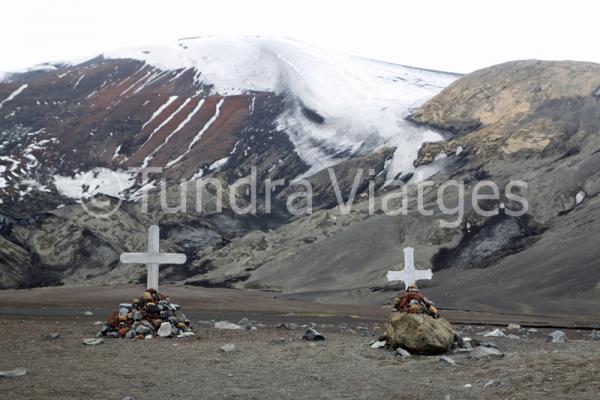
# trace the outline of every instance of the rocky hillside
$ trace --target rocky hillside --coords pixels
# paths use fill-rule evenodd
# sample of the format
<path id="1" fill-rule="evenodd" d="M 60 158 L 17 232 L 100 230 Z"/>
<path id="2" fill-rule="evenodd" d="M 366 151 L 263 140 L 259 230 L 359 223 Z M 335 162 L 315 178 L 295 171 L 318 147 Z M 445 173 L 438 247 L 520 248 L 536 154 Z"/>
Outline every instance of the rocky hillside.
<path id="1" fill-rule="evenodd" d="M 283 45 L 267 40 L 228 44 L 193 38 L 168 51 L 154 48 L 113 52 L 79 65 L 60 65 L 16 75 L 0 83 L 0 104 L 2 221 L 0 285 L 7 288 L 51 284 L 104 284 L 143 280 L 144 268 L 119 264 L 119 253 L 145 247 L 145 228 L 151 223 L 160 223 L 163 249 L 187 253 L 187 265 L 162 268 L 161 279 L 196 285 L 272 290 L 283 296 L 331 302 L 389 303 L 400 286 L 385 282 L 387 270 L 402 263 L 402 246 L 413 245 L 418 266 L 434 268 L 434 281 L 425 284 L 428 295 L 442 306 L 532 313 L 575 312 L 592 314 L 600 302 L 597 217 L 600 212 L 600 65 L 588 63 L 526 61 L 512 62 L 477 71 L 455 81 L 456 76 L 322 53 L 294 42 Z M 162 167 L 170 205 L 178 204 L 182 187 L 191 187 L 195 177 L 215 177 L 227 186 L 256 166 L 258 179 L 285 179 L 287 183 L 273 192 L 273 212 L 267 214 L 261 199 L 257 214 L 235 215 L 226 199 L 223 212 L 214 211 L 215 190 L 205 192 L 209 207 L 198 212 L 168 214 L 161 210 L 158 192 L 151 192 L 149 212 L 142 212 L 139 198 L 142 185 L 139 176 L 126 168 L 145 166 Z M 285 210 L 286 197 L 294 191 L 290 183 L 303 176 L 315 187 L 313 215 L 295 216 Z M 465 194 L 450 188 L 444 200 L 449 207 L 466 199 L 464 219 L 442 214 L 436 204 L 438 187 L 451 179 L 465 182 Z M 345 200 L 356 185 L 357 202 L 349 213 L 340 212 L 326 168 L 333 165 Z M 494 180 L 501 191 L 480 204 L 490 215 L 477 214 L 470 200 L 477 183 Z M 381 201 L 404 191 L 408 192 L 408 215 L 386 215 Z M 91 199 L 106 205 L 124 202 L 109 219 L 93 218 L 80 203 Z M 431 215 L 416 213 L 416 194 L 422 189 Z M 418 174 L 432 175 L 435 186 L 419 186 Z M 125 184 L 117 189 L 108 185 L 113 170 Z M 357 169 L 373 170 L 373 175 L 354 180 Z M 526 182 L 512 190 L 505 190 L 510 181 Z M 196 200 L 190 190 L 183 197 L 192 205 Z M 221 73 L 224 58 L 234 67 Z M 516 194 L 528 199 L 526 211 Z M 369 181 L 375 202 L 369 203 Z M 439 223 L 457 221 L 453 228 Z M 159 179 L 149 183 L 159 189 Z M 390 203 L 399 206 L 398 197 Z"/>

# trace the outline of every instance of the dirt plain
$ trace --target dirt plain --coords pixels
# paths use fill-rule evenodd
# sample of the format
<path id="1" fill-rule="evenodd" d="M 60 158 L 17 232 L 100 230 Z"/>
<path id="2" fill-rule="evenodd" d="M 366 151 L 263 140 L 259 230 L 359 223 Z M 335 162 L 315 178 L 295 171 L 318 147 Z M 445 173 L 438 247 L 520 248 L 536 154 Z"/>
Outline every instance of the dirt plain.
<path id="1" fill-rule="evenodd" d="M 442 363 L 439 356 L 415 356 L 403 359 L 386 350 L 370 348 L 372 336 L 364 336 L 365 327 L 372 335 L 379 333 L 390 311 L 385 308 L 369 306 L 337 306 L 277 299 L 272 293 L 178 287 L 163 287 L 195 323 L 196 338 L 139 340 L 107 339 L 100 345 L 92 347 L 82 345 L 82 339 L 93 337 L 98 329 L 94 322 L 103 319 L 118 302 L 126 301 L 143 291 L 140 286 L 86 288 L 56 288 L 0 292 L 0 370 L 27 367 L 27 376 L 0 379 L 0 399 L 145 399 L 153 398 L 192 399 L 240 398 L 249 399 L 277 398 L 284 399 L 600 399 L 600 341 L 589 340 L 593 321 L 576 319 L 571 316 L 518 316 L 448 310 L 444 313 L 461 335 L 484 340 L 479 334 L 510 322 L 523 324 L 522 330 L 512 332 L 521 339 L 490 338 L 504 354 L 502 359 L 472 360 L 465 354 L 448 354 L 459 366 Z M 257 331 L 230 331 L 211 328 L 210 320 L 236 322 L 243 317 L 256 320 Z M 327 337 L 323 342 L 300 341 L 304 326 L 311 323 Z M 561 323 L 570 340 L 563 344 L 546 343 L 544 337 Z M 219 347 L 233 343 L 238 350 L 226 355 Z M 49 333 L 61 333 L 57 339 L 47 338 Z M 528 333 L 529 326 L 536 326 L 537 332 Z M 290 329 L 277 328 L 284 322 Z M 88 309 L 95 315 L 83 315 Z"/>

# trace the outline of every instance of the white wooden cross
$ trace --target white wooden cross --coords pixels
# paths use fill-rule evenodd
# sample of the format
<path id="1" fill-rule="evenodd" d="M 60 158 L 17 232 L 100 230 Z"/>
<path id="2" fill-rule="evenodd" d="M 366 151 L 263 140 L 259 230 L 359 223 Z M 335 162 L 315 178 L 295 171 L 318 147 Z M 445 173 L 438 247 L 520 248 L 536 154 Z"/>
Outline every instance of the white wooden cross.
<path id="1" fill-rule="evenodd" d="M 159 242 L 159 227 L 155 225 L 149 226 L 148 235 L 148 251 L 145 253 L 122 253 L 120 257 L 120 262 L 127 264 L 147 264 L 147 287 L 148 289 L 152 288 L 158 291 L 159 269 L 159 264 L 183 264 L 186 262 L 187 258 L 185 254 L 175 253 L 160 253 Z"/>
<path id="2" fill-rule="evenodd" d="M 410 247 L 406 247 L 404 250 L 404 269 L 401 271 L 388 271 L 387 276 L 387 281 L 402 281 L 405 283 L 405 287 L 408 288 L 412 284 L 416 283 L 417 280 L 431 280 L 433 275 L 431 270 L 416 270 L 414 263 L 414 248 Z"/>

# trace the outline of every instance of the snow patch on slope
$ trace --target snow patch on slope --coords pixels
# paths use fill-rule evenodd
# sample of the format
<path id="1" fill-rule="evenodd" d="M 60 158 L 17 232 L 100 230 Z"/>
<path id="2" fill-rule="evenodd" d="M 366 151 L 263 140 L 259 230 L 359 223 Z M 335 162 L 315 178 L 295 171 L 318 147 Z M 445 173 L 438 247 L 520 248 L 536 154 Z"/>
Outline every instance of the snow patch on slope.
<path id="1" fill-rule="evenodd" d="M 224 157 L 213 162 L 208 168 L 208 170 L 218 170 L 222 167 L 228 162 L 229 158 L 230 157 Z"/>
<path id="2" fill-rule="evenodd" d="M 155 111 L 147 122 L 143 124 L 142 129 L 143 129 L 150 123 L 159 115 L 163 112 L 165 108 L 166 108 L 174 101 L 179 97 L 177 96 L 170 96 L 164 104 L 163 104 Z"/>
<path id="3" fill-rule="evenodd" d="M 64 176 L 54 176 L 54 183 L 59 193 L 66 197 L 76 199 L 86 199 L 100 193 L 119 198 L 123 198 L 122 192 L 134 186 L 137 173 L 133 172 L 118 171 L 114 171 L 104 168 L 97 168 L 90 171 L 79 173 L 72 177 Z"/>
<path id="4" fill-rule="evenodd" d="M 7 103 L 11 101 L 17 96 L 25 90 L 28 86 L 28 84 L 24 84 L 21 86 L 9 95 L 7 98 L 0 102 L 0 109 Z"/>
<path id="5" fill-rule="evenodd" d="M 215 109 L 215 113 L 206 123 L 202 128 L 196 135 L 188 146 L 187 150 L 181 155 L 174 160 L 171 161 L 167 164 L 166 169 L 174 165 L 188 155 L 195 144 L 200 140 L 203 135 L 211 126 L 218 118 L 220 114 L 220 110 L 225 100 L 223 97 L 216 105 Z"/>

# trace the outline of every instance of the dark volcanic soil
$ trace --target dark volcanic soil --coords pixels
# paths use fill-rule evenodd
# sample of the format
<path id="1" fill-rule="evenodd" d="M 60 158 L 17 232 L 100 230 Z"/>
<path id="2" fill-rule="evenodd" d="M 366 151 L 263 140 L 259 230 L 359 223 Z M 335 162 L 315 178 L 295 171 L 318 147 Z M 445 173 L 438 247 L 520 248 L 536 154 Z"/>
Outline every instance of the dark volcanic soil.
<path id="1" fill-rule="evenodd" d="M 516 399 L 598 399 L 600 394 L 600 341 L 589 341 L 589 330 L 565 330 L 571 341 L 564 344 L 551 344 L 543 341 L 550 328 L 542 328 L 528 335 L 525 328 L 513 332 L 522 339 L 492 339 L 506 356 L 498 360 L 474 361 L 461 354 L 450 354 L 460 366 L 454 367 L 441 363 L 438 357 L 415 356 L 404 360 L 387 351 L 369 348 L 370 337 L 361 336 L 359 327 L 368 327 L 372 332 L 385 321 L 387 311 L 376 307 L 331 306 L 273 299 L 271 294 L 225 290 L 206 290 L 169 287 L 164 288 L 193 320 L 198 337 L 187 339 L 161 339 L 143 340 L 107 339 L 104 344 L 94 347 L 82 346 L 82 339 L 95 336 L 94 320 L 103 320 L 112 305 L 128 299 L 141 291 L 140 287 L 77 289 L 58 288 L 0 292 L 0 371 L 23 367 L 29 370 L 25 377 L 0 379 L 1 399 L 122 399 L 127 396 L 137 399 L 160 398 L 189 399 L 239 398 L 250 399 Z M 211 328 L 208 319 L 236 321 L 246 315 L 260 324 L 257 331 L 228 331 Z M 311 343 L 299 340 L 303 331 L 301 325 L 313 322 L 328 339 L 324 342 Z M 481 339 L 478 333 L 490 330 L 490 326 L 454 324 L 463 335 Z M 218 349 L 226 343 L 234 343 L 238 350 L 226 355 Z M 281 322 L 293 322 L 299 325 L 296 329 L 284 330 L 275 328 Z M 514 316 L 484 314 L 499 324 Z M 452 315 L 474 318 L 471 313 L 450 312 L 446 316 L 453 320 Z M 47 339 L 46 334 L 55 332 L 62 334 L 58 339 Z M 82 315 L 88 308 L 94 312 L 93 316 Z M 46 298 L 46 305 L 35 304 L 41 298 Z M 544 317 L 535 317 L 540 326 L 544 321 Z M 557 323 L 557 319 L 548 319 L 545 324 Z M 484 387 L 492 379 L 498 383 Z"/>

